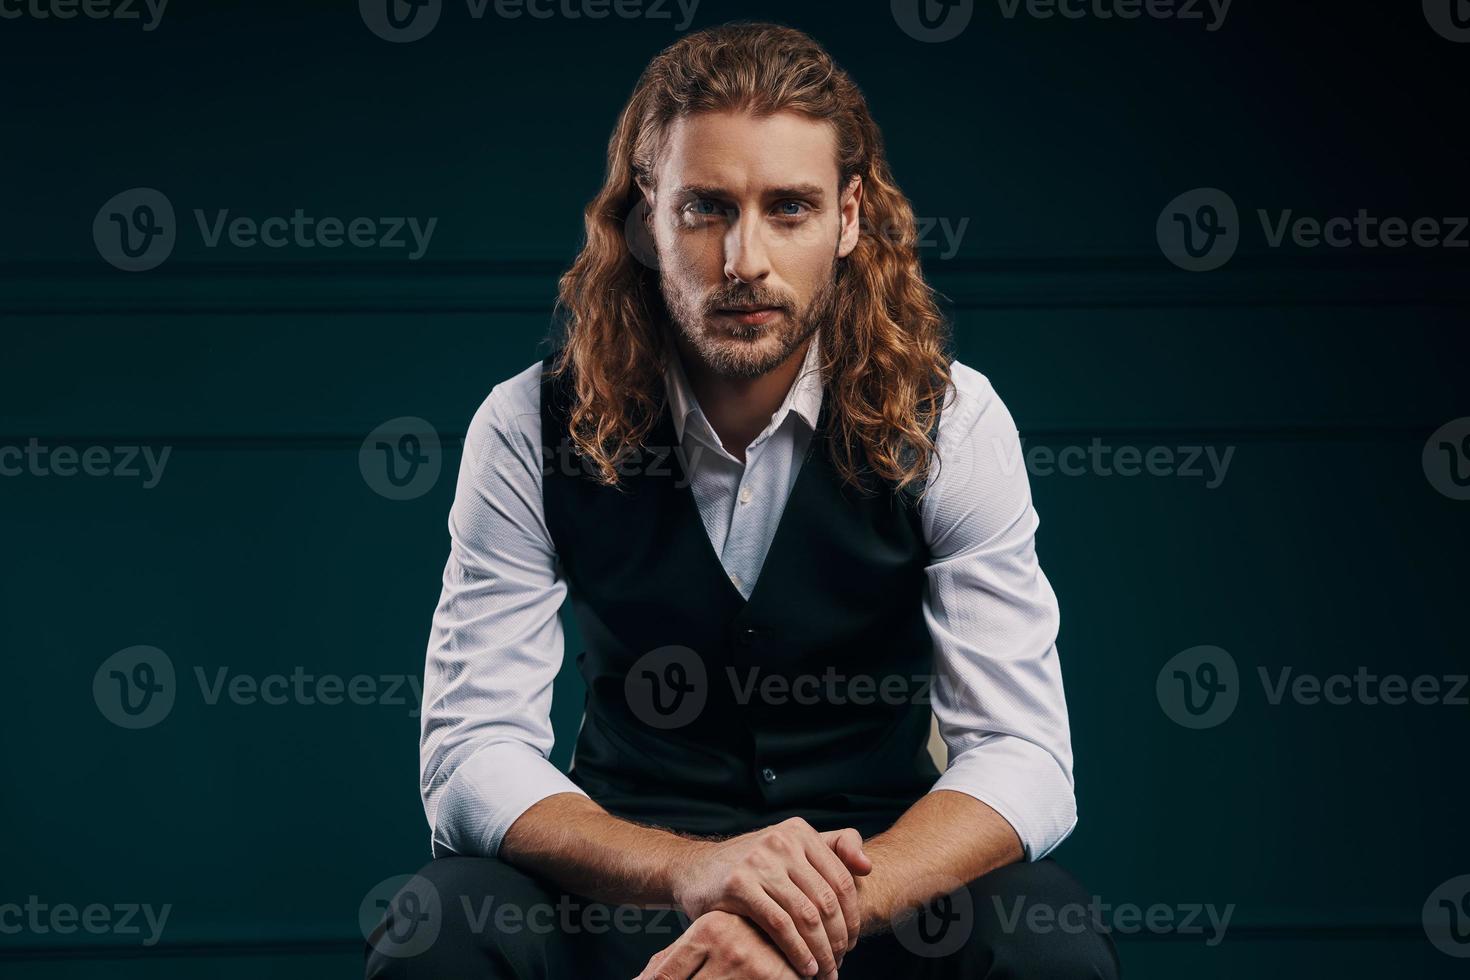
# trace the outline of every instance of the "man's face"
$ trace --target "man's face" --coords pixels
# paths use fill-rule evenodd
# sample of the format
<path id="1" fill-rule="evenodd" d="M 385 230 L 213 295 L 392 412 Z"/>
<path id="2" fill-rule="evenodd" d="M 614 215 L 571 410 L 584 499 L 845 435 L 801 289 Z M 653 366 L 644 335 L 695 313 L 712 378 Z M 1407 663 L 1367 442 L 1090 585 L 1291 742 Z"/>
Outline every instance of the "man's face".
<path id="1" fill-rule="evenodd" d="M 747 113 L 713 112 L 680 117 L 672 123 L 657 167 L 650 211 L 663 295 L 676 329 L 712 372 L 725 377 L 754 378 L 780 365 L 831 315 L 837 260 L 850 253 L 857 240 L 861 184 L 857 179 L 839 196 L 834 134 L 829 124 L 789 111 L 761 118 Z"/>

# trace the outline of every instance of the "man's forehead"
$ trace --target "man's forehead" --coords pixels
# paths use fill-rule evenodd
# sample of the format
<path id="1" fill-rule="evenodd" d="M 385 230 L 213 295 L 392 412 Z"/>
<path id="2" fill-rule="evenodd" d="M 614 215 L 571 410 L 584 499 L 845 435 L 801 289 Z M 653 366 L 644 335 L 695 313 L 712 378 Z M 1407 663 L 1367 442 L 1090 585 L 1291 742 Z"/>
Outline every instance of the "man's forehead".
<path id="1" fill-rule="evenodd" d="M 678 117 L 671 123 L 659 162 L 665 187 L 721 188 L 734 193 L 810 185 L 820 188 L 835 187 L 837 176 L 835 132 L 829 123 L 800 113 L 787 111 L 761 116 L 746 112 L 704 112 Z"/>

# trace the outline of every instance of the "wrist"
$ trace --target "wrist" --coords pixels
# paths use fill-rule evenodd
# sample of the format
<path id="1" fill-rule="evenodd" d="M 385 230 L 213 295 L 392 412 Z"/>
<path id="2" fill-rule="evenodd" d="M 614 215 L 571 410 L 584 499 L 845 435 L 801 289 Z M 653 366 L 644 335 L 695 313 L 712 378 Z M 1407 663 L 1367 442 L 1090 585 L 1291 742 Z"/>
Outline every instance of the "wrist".
<path id="1" fill-rule="evenodd" d="M 663 850 L 657 873 L 658 891 L 667 904 L 680 909 L 684 909 L 683 888 L 689 878 L 690 865 L 700 850 L 709 845 L 705 842 L 673 835 Z"/>
<path id="2" fill-rule="evenodd" d="M 864 877 L 853 877 L 857 895 L 860 924 L 859 937 L 886 931 L 891 927 L 892 905 L 891 897 L 883 886 L 881 879 L 875 879 L 875 875 L 871 873 Z"/>

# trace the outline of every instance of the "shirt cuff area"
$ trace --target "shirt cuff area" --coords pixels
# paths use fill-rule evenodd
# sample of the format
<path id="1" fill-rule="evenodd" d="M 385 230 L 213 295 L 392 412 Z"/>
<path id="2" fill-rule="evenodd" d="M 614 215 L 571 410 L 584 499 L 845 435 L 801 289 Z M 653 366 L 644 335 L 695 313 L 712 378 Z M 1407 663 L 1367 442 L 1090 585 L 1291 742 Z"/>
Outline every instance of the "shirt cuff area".
<path id="1" fill-rule="evenodd" d="M 587 794 L 537 751 L 521 742 L 503 741 L 483 746 L 458 766 L 440 795 L 431 841 L 434 858 L 455 854 L 496 857 L 507 830 L 524 812 L 540 800 L 559 793 Z"/>
<path id="2" fill-rule="evenodd" d="M 1072 784 L 1066 773 L 1051 755 L 1033 743 L 1019 737 L 999 735 L 967 749 L 953 760 L 931 789 L 963 792 L 989 805 L 1011 824 L 1021 841 L 1026 861 L 1036 861 L 1044 857 L 1070 835 L 1077 823 L 1076 802 Z"/>

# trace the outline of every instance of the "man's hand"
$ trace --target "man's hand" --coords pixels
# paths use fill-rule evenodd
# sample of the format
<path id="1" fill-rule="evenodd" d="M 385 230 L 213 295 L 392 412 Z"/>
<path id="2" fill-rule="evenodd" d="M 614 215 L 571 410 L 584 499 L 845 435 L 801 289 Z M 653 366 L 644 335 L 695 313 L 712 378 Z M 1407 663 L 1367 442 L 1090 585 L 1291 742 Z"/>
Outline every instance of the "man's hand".
<path id="1" fill-rule="evenodd" d="M 697 971 L 699 980 L 800 980 L 780 951 L 752 923 L 738 915 L 720 911 L 712 911 L 700 916 L 670 946 L 655 954 L 635 980 L 689 980 Z"/>
<path id="2" fill-rule="evenodd" d="M 862 836 L 853 828 L 819 833 L 801 817 L 793 817 L 779 824 L 724 841 L 703 844 L 679 867 L 673 888 L 673 899 L 693 921 L 717 910 L 746 918 L 768 936 L 798 975 L 831 977 L 862 931 L 861 913 L 852 874 L 867 875 L 873 866 L 862 848 Z"/>

